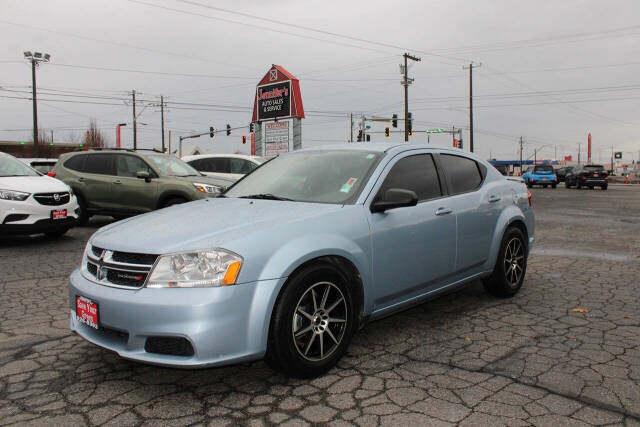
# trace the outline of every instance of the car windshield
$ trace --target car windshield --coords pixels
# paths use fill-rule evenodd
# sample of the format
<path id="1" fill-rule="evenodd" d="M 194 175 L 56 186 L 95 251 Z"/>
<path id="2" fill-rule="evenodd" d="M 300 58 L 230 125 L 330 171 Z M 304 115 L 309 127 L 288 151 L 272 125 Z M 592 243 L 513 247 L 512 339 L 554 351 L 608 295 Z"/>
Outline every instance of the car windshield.
<path id="1" fill-rule="evenodd" d="M 226 192 L 224 196 L 231 197 L 281 199 L 297 201 L 339 204 L 349 204 L 354 202 L 373 169 L 380 159 L 381 154 L 367 151 L 323 150 L 291 153 L 275 158 L 254 171 Z"/>
<path id="2" fill-rule="evenodd" d="M 588 165 L 584 167 L 585 170 L 590 171 L 600 171 L 604 169 L 603 166 L 599 165 Z"/>
<path id="3" fill-rule="evenodd" d="M 0 177 L 17 176 L 39 176 L 38 172 L 16 159 L 12 157 L 6 156 L 0 156 Z"/>
<path id="4" fill-rule="evenodd" d="M 549 165 L 543 165 L 539 166 L 536 166 L 533 171 L 534 173 L 539 172 L 553 172 L 553 167 Z"/>
<path id="5" fill-rule="evenodd" d="M 156 154 L 152 155 L 146 155 L 145 158 L 150 161 L 155 168 L 159 171 L 161 175 L 182 177 L 189 176 L 200 176 L 200 173 L 183 161 L 173 156 L 160 154 Z"/>

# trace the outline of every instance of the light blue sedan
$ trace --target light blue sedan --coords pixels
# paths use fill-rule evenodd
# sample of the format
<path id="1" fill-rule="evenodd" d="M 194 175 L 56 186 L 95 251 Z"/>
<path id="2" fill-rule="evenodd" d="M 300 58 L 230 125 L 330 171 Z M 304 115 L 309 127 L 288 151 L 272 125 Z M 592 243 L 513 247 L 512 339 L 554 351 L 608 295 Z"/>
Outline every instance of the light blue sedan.
<path id="1" fill-rule="evenodd" d="M 97 231 L 88 241 L 81 265 L 70 277 L 71 329 L 87 340 L 115 352 L 125 358 L 158 365 L 189 368 L 214 366 L 266 358 L 272 366 L 292 376 L 309 377 L 320 375 L 334 366 L 345 352 L 355 331 L 367 322 L 378 319 L 479 279 L 490 294 L 506 298 L 517 294 L 525 278 L 527 258 L 534 240 L 534 217 L 530 195 L 521 179 L 504 177 L 486 162 L 459 150 L 412 144 L 348 144 L 302 150 L 272 159 L 232 186 L 223 197 L 178 205 L 111 224 Z"/>

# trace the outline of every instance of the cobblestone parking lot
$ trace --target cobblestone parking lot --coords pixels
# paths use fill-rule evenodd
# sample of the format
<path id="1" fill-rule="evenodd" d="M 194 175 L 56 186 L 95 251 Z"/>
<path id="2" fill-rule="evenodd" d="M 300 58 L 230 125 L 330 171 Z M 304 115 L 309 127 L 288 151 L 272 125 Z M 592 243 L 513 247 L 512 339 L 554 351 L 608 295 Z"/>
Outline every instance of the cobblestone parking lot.
<path id="1" fill-rule="evenodd" d="M 38 236 L 0 239 L 0 424 L 81 425 L 211 424 L 286 425 L 330 424 L 335 425 L 617 425 L 640 426 L 640 188 L 613 185 L 607 190 L 532 189 L 536 220 L 536 242 L 522 290 L 514 299 L 502 300 L 485 295 L 480 283 L 369 325 L 357 333 L 346 357 L 328 375 L 312 380 L 289 379 L 271 370 L 264 362 L 195 371 L 159 368 L 126 361 L 69 333 L 67 277 L 78 264 L 87 239 L 100 226 L 110 222 L 110 218 L 93 218 L 88 227 L 76 228 L 58 240 Z"/>

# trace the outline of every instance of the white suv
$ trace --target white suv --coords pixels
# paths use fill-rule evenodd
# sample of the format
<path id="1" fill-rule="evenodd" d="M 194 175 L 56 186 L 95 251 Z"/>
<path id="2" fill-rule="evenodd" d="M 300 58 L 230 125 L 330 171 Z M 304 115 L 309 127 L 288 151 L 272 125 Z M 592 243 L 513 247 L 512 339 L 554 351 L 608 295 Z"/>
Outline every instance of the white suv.
<path id="1" fill-rule="evenodd" d="M 0 152 L 0 233 L 5 234 L 30 234 L 43 233 L 52 237 L 60 236 L 76 223 L 79 211 L 77 201 L 70 187 L 59 180 L 42 174 L 10 155 Z"/>
<path id="2" fill-rule="evenodd" d="M 200 155 L 183 156 L 181 159 L 203 174 L 214 177 L 231 179 L 237 181 L 245 175 L 251 172 L 267 160 L 258 156 L 254 156 L 238 154 L 204 154 Z"/>

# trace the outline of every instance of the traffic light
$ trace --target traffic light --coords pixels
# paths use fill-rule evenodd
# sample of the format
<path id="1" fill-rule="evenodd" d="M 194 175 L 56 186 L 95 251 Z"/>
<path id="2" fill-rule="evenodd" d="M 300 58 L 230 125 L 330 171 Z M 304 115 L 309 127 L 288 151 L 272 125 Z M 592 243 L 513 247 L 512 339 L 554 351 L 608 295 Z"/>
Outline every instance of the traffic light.
<path id="1" fill-rule="evenodd" d="M 412 113 L 410 112 L 408 112 L 408 133 L 410 137 L 412 134 Z"/>
<path id="2" fill-rule="evenodd" d="M 395 128 L 399 127 L 398 126 L 398 116 L 397 114 L 393 114 L 392 117 L 392 126 Z"/>
<path id="3" fill-rule="evenodd" d="M 368 133 L 366 136 L 366 141 L 369 142 L 370 142 L 370 136 Z"/>
<path id="4" fill-rule="evenodd" d="M 463 149 L 463 140 L 461 139 L 459 140 L 458 141 L 458 147 L 459 149 Z"/>
<path id="5" fill-rule="evenodd" d="M 214 136 L 214 127 L 210 127 L 209 134 L 212 139 Z"/>
<path id="6" fill-rule="evenodd" d="M 253 122 L 251 122 L 250 125 L 250 132 L 252 133 L 256 132 L 257 128 L 257 123 Z"/>
<path id="7" fill-rule="evenodd" d="M 384 131 L 386 139 L 387 138 L 391 137 L 390 136 L 390 127 L 388 126 L 386 128 L 385 126 L 385 131 Z"/>
<path id="8" fill-rule="evenodd" d="M 226 126 L 226 134 L 228 137 L 231 133 L 231 127 L 228 123 Z"/>
<path id="9" fill-rule="evenodd" d="M 246 135 L 242 135 L 242 144 L 246 144 Z"/>
<path id="10" fill-rule="evenodd" d="M 362 142 L 362 139 L 363 133 L 361 129 L 358 132 L 357 138 L 357 142 Z"/>

